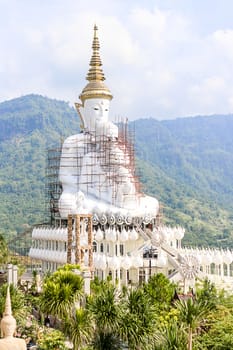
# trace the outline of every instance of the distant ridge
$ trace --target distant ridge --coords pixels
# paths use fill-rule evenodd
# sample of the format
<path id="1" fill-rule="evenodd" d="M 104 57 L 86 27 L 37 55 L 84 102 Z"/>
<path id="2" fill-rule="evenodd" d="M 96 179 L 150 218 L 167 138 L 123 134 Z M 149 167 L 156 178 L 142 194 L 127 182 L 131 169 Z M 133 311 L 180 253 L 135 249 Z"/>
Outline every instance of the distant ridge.
<path id="1" fill-rule="evenodd" d="M 159 200 L 163 209 L 164 223 L 184 226 L 187 232 L 185 240 L 186 244 L 233 247 L 233 115 L 216 115 L 207 117 L 202 116 L 160 121 L 151 118 L 136 120 L 128 126 L 134 125 L 135 133 L 138 170 L 146 192 L 155 195 Z M 79 121 L 75 110 L 66 102 L 32 94 L 0 103 L 0 213 L 1 227 L 0 232 L 12 238 L 24 231 L 26 227 L 47 220 L 45 208 L 45 176 L 47 149 L 55 145 L 60 145 L 61 139 L 79 132 Z"/>

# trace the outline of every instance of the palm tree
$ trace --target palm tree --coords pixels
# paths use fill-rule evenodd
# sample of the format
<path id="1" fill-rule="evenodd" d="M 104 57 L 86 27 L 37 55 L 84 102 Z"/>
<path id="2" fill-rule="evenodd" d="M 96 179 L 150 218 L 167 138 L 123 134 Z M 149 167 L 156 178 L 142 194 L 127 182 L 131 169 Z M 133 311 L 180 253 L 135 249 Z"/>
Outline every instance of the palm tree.
<path id="1" fill-rule="evenodd" d="M 124 315 L 122 319 L 121 326 L 121 333 L 122 337 L 128 344 L 129 349 L 150 349 L 155 341 L 158 337 L 158 334 L 155 333 L 155 325 L 154 308 L 147 296 L 144 292 L 143 288 L 139 287 L 138 288 L 129 290 L 126 296 L 125 301 L 125 310 Z"/>
<path id="2" fill-rule="evenodd" d="M 87 309 L 80 307 L 75 310 L 66 321 L 65 323 L 64 330 L 65 333 L 73 343 L 74 349 L 74 350 L 78 350 L 82 348 L 82 346 L 88 345 L 89 344 L 93 334 L 93 321 L 90 313 Z"/>
<path id="3" fill-rule="evenodd" d="M 73 309 L 75 308 L 75 304 L 79 301 L 81 296 L 83 293 L 83 278 L 69 269 L 64 268 L 58 270 L 46 279 L 43 288 L 43 292 L 40 299 L 40 305 L 43 312 L 47 314 L 50 314 L 61 319 L 61 320 L 65 320 L 71 314 Z"/>
<path id="4" fill-rule="evenodd" d="M 121 350 L 122 348 L 122 343 L 119 337 L 112 332 L 108 333 L 104 333 L 100 331 L 96 333 L 95 332 L 94 337 L 91 343 L 91 349 L 96 350 Z"/>
<path id="5" fill-rule="evenodd" d="M 176 302 L 175 305 L 179 311 L 181 320 L 188 328 L 188 341 L 187 348 L 188 350 L 192 350 L 193 336 L 193 334 L 201 323 L 207 316 L 210 310 L 210 308 L 207 302 L 199 301 L 198 299 L 188 298 L 187 300 L 183 300 L 179 301 Z"/>
<path id="6" fill-rule="evenodd" d="M 99 350 L 103 349 L 108 350 L 121 349 L 120 344 L 119 327 L 121 322 L 123 310 L 119 298 L 119 294 L 115 286 L 114 287 L 110 281 L 102 281 L 98 283 L 98 287 L 94 288 L 94 292 L 88 299 L 87 304 L 87 308 L 91 313 L 93 317 L 95 330 L 94 333 L 94 337 L 92 343 L 92 347 Z"/>
<path id="7" fill-rule="evenodd" d="M 187 344 L 184 330 L 182 326 L 183 325 L 178 325 L 176 321 L 172 321 L 168 323 L 168 324 L 162 331 L 160 344 L 157 346 L 155 346 L 154 350 L 183 350 L 187 349 Z"/>

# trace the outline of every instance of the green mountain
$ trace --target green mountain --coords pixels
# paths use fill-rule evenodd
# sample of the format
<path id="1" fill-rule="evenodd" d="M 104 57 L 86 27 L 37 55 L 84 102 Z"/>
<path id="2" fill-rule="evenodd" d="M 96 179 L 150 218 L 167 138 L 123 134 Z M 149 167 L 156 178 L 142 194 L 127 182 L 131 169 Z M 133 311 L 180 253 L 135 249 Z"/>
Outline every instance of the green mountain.
<path id="1" fill-rule="evenodd" d="M 56 144 L 60 145 L 62 137 L 63 138 L 78 131 L 78 118 L 76 112 L 65 102 L 50 99 L 40 96 L 34 95 L 30 95 L 9 101 L 0 104 L 0 209 L 0 217 L 1 225 L 0 232 L 10 240 L 20 235 L 34 224 L 44 222 L 48 220 L 48 212 L 46 209 L 46 175 L 47 149 Z"/>
<path id="2" fill-rule="evenodd" d="M 232 175 L 233 165 L 233 115 L 217 116 L 185 118 L 175 120 L 159 121 L 152 119 L 141 119 L 129 124 L 135 131 L 135 144 L 138 172 L 144 187 L 145 192 L 156 196 L 160 201 L 162 210 L 162 219 L 165 224 L 182 225 L 186 228 L 185 244 L 197 245 L 228 246 L 233 248 L 233 179 Z M 36 95 L 29 95 L 12 100 L 0 103 L 0 211 L 1 228 L 0 232 L 12 240 L 21 235 L 33 225 L 48 221 L 48 215 L 46 195 L 46 165 L 48 149 L 60 145 L 62 140 L 69 135 L 77 133 L 79 129 L 79 120 L 76 112 L 67 102 L 59 101 Z"/>
<path id="3" fill-rule="evenodd" d="M 186 118 L 159 122 L 150 118 L 136 121 L 135 125 L 138 157 L 150 165 L 151 176 L 146 176 L 148 171 L 144 172 L 143 181 L 148 191 L 157 196 L 164 205 L 164 212 L 165 222 L 176 224 L 183 223 L 188 233 L 185 239 L 186 244 L 201 245 L 233 246 L 233 179 L 232 175 L 233 167 L 233 115 L 228 115 L 218 116 Z"/>

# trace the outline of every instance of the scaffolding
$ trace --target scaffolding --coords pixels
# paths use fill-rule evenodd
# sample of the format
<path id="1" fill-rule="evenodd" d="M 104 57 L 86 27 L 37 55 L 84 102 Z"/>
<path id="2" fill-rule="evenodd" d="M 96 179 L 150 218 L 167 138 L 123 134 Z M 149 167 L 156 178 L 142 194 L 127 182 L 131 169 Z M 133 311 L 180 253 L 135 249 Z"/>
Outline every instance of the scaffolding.
<path id="1" fill-rule="evenodd" d="M 58 203 L 62 190 L 61 185 L 59 181 L 59 173 L 60 161 L 62 145 L 61 145 L 56 148 L 48 149 L 47 151 L 47 155 L 46 178 L 46 211 L 48 214 L 50 219 L 49 222 L 50 225 L 54 225 L 56 221 L 60 219 L 60 216 L 58 207 Z"/>
<path id="2" fill-rule="evenodd" d="M 128 127 L 128 122 L 118 122 L 118 138 L 107 137 L 105 132 L 99 133 L 88 133 L 84 132 L 70 137 L 62 144 L 56 148 L 48 149 L 47 166 L 47 184 L 46 188 L 47 196 L 47 208 L 50 218 L 50 224 L 54 226 L 62 226 L 67 224 L 60 214 L 60 209 L 62 212 L 62 202 L 59 201 L 67 183 L 72 185 L 73 193 L 80 191 L 86 194 L 95 197 L 101 201 L 103 200 L 111 205 L 116 206 L 118 200 L 119 188 L 127 189 L 127 184 L 133 187 L 132 194 L 128 193 L 128 197 L 142 194 L 139 178 L 136 174 L 134 142 L 135 136 L 135 130 Z"/>

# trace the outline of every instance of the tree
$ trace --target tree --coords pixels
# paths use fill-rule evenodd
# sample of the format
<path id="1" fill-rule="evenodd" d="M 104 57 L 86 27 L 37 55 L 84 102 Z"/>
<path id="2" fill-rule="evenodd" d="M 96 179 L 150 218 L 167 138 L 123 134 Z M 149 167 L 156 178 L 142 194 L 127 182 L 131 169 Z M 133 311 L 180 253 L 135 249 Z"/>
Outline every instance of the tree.
<path id="1" fill-rule="evenodd" d="M 214 310 L 210 314 L 208 318 L 208 322 L 206 326 L 206 331 L 198 336 L 196 347 L 197 349 L 218 350 L 224 350 L 233 349 L 233 300 L 232 296 L 226 296 L 225 300 L 221 300 L 221 304 L 218 304 Z"/>
<path id="2" fill-rule="evenodd" d="M 161 340 L 155 345 L 154 350 L 186 350 L 187 348 L 186 336 L 185 335 L 184 329 L 173 320 L 169 322 L 166 326 L 162 327 L 161 334 Z"/>
<path id="3" fill-rule="evenodd" d="M 193 337 L 193 333 L 196 331 L 198 326 L 206 319 L 208 314 L 210 310 L 209 306 L 206 302 L 200 301 L 197 299 L 189 298 L 186 300 L 177 301 L 175 304 L 180 313 L 180 318 L 183 323 L 187 326 L 188 330 L 188 344 L 187 346 L 188 350 L 192 350 Z"/>
<path id="4" fill-rule="evenodd" d="M 64 268 L 59 269 L 46 279 L 43 288 L 43 292 L 41 296 L 40 301 L 41 308 L 44 313 L 53 315 L 65 321 L 67 317 L 71 315 L 72 311 L 75 307 L 76 303 L 79 302 L 81 297 L 83 293 L 83 279 L 80 275 L 75 272 L 75 266 L 66 266 L 65 264 Z"/>
<path id="5" fill-rule="evenodd" d="M 89 344 L 91 339 L 93 335 L 94 330 L 92 316 L 88 310 L 84 308 L 80 307 L 75 309 L 66 321 L 65 324 L 64 329 L 65 333 L 73 343 L 74 349 L 74 350 L 78 350 L 82 348 L 83 346 Z"/>
<path id="6" fill-rule="evenodd" d="M 126 295 L 124 313 L 121 324 L 121 334 L 124 340 L 127 342 L 129 349 L 144 349 L 151 348 L 154 341 L 155 336 L 155 319 L 154 314 L 155 310 L 153 305 L 150 299 L 149 300 L 142 287 L 138 287 L 137 289 L 130 289 Z"/>
<path id="7" fill-rule="evenodd" d="M 8 248 L 5 240 L 3 236 L 0 233 L 0 264 L 6 264 L 7 262 L 8 252 Z"/>
<path id="8" fill-rule="evenodd" d="M 104 281 L 97 282 L 97 287 L 92 285 L 94 293 L 88 298 L 87 305 L 88 310 L 91 312 L 94 322 L 95 332 L 94 330 L 92 345 L 94 349 L 103 349 L 107 350 L 120 349 L 120 344 L 119 329 L 122 317 L 123 311 L 122 305 L 119 301 L 119 294 L 115 286 L 108 280 Z"/>
<path id="9" fill-rule="evenodd" d="M 205 278 L 203 282 L 202 287 L 197 289 L 196 294 L 199 301 L 200 302 L 207 303 L 211 310 L 212 309 L 216 308 L 218 301 L 218 297 L 217 290 L 214 284 L 207 278 Z"/>
<path id="10" fill-rule="evenodd" d="M 122 348 L 122 343 L 118 336 L 116 335 L 112 332 L 108 333 L 104 333 L 100 331 L 98 331 L 98 332 L 94 334 L 94 337 L 91 343 L 91 349 L 96 350 L 121 350 Z"/>
<path id="11" fill-rule="evenodd" d="M 175 291 L 175 285 L 169 281 L 169 280 L 163 273 L 159 273 L 152 276 L 151 277 L 148 282 L 144 286 L 144 290 L 147 295 L 151 300 L 151 301 L 156 307 L 160 309 L 166 307 L 170 307 L 172 299 L 173 299 Z"/>

